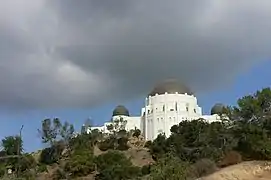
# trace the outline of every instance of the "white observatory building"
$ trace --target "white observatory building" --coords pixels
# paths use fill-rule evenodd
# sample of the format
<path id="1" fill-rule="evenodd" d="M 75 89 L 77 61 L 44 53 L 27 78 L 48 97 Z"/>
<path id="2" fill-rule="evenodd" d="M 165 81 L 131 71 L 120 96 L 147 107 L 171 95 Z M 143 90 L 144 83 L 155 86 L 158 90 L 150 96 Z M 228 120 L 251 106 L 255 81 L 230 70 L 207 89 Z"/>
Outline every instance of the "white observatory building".
<path id="1" fill-rule="evenodd" d="M 202 115 L 202 108 L 198 104 L 197 99 L 190 89 L 184 85 L 180 83 L 175 80 L 167 80 L 162 83 L 157 85 L 147 96 L 145 99 L 145 105 L 141 109 L 141 116 L 135 117 L 130 116 L 128 109 L 120 105 L 115 108 L 112 115 L 112 121 L 106 123 L 100 127 L 93 127 L 90 129 L 97 129 L 105 133 L 108 133 L 108 126 L 114 122 L 125 121 L 125 130 L 140 129 L 143 135 L 146 140 L 154 140 L 160 133 L 164 133 L 168 138 L 170 135 L 170 130 L 173 125 L 176 125 L 185 120 L 191 120 L 204 119 L 208 122 L 220 121 L 220 117 L 221 116 L 217 115 L 222 113 L 225 106 L 221 104 L 217 104 L 213 107 L 211 111 L 211 115 Z"/>

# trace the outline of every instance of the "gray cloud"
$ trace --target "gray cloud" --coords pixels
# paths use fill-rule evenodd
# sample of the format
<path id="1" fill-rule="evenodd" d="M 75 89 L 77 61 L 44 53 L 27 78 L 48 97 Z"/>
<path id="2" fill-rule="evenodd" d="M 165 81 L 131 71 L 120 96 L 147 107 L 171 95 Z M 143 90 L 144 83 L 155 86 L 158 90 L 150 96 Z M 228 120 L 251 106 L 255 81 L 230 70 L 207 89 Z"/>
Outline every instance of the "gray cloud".
<path id="1" fill-rule="evenodd" d="M 79 107 L 92 106 L 110 100 L 115 100 L 123 98 L 132 98 L 147 94 L 154 84 L 166 78 L 175 78 L 184 82 L 196 92 L 205 92 L 217 87 L 227 86 L 237 74 L 270 57 L 271 39 L 271 2 L 266 0 L 242 0 L 233 2 L 225 0 L 191 0 L 187 1 L 181 0 L 166 1 L 162 0 L 149 1 L 139 0 L 82 0 L 78 1 L 70 0 L 47 1 L 43 0 L 21 0 L 20 2 L 0 0 L 0 11 L 4 14 L 0 18 L 0 106 L 10 108 L 18 108 Z"/>

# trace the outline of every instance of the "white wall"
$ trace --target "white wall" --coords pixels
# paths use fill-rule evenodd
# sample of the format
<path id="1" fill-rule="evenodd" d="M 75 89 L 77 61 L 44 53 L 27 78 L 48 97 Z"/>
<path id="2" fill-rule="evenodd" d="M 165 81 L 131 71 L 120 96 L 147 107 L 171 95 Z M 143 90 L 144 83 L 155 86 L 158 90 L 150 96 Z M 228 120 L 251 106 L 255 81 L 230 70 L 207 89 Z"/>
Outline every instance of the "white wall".
<path id="1" fill-rule="evenodd" d="M 140 115 L 139 117 L 123 116 L 116 116 L 112 117 L 113 121 L 120 120 L 121 118 L 127 122 L 125 128 L 126 131 L 129 131 L 136 128 L 137 129 L 141 129 L 141 119 Z"/>
<path id="2" fill-rule="evenodd" d="M 121 116 L 113 116 L 112 118 L 112 122 L 105 122 L 103 126 L 99 127 L 93 127 L 90 129 L 94 130 L 92 129 L 97 129 L 102 132 L 106 133 L 110 133 L 109 132 L 107 128 L 107 126 L 113 124 L 111 123 L 115 121 L 120 121 L 121 119 L 126 122 L 125 129 L 127 131 L 133 130 L 136 129 L 140 129 L 142 132 L 141 126 L 142 128 L 142 124 L 141 117 L 137 117 Z"/>
<path id="3" fill-rule="evenodd" d="M 166 94 L 168 93 L 160 95 L 150 96 L 146 99 L 145 106 L 142 110 L 142 114 L 145 114 L 145 119 L 144 119 L 146 127 L 144 135 L 147 140 L 154 140 L 157 136 L 157 135 L 164 132 L 167 137 L 170 136 L 170 128 L 174 125 L 178 124 L 182 121 L 187 120 L 197 119 L 202 116 L 202 109 L 198 106 L 196 97 L 192 95 L 182 94 Z"/>
<path id="4" fill-rule="evenodd" d="M 168 138 L 171 134 L 170 130 L 173 125 L 176 125 L 185 120 L 194 120 L 202 118 L 205 119 L 209 122 L 220 121 L 220 117 L 217 115 L 202 115 L 202 108 L 198 106 L 197 98 L 193 95 L 181 94 L 168 94 L 166 93 L 161 95 L 150 96 L 145 99 L 145 106 L 141 110 L 141 117 L 116 116 L 112 117 L 113 121 L 122 119 L 128 122 L 127 123 L 125 129 L 128 131 L 136 128 L 140 129 L 146 140 L 154 140 L 160 133 L 164 133 Z M 96 128 L 103 132 L 108 133 L 107 126 L 113 122 L 107 122 L 101 127 L 93 127 L 92 129 Z"/>

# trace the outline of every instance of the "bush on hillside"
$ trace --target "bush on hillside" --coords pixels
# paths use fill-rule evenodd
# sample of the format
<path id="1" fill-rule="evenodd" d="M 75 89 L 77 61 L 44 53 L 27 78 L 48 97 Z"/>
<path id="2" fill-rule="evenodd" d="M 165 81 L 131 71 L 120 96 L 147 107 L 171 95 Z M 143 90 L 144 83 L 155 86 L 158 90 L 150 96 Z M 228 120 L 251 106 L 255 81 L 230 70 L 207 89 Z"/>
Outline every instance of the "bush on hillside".
<path id="1" fill-rule="evenodd" d="M 189 171 L 189 176 L 193 177 L 198 178 L 208 175 L 214 172 L 218 169 L 215 162 L 209 159 L 201 159 L 199 160 L 191 166 L 190 170 Z"/>
<path id="2" fill-rule="evenodd" d="M 102 141 L 97 144 L 99 149 L 102 151 L 113 150 L 115 149 L 116 143 L 116 139 L 112 137 L 110 137 Z"/>
<path id="3" fill-rule="evenodd" d="M 37 164 L 36 160 L 34 158 L 31 154 L 24 154 L 20 160 L 20 167 L 19 167 L 21 172 L 27 171 L 28 169 L 35 168 Z"/>
<path id="4" fill-rule="evenodd" d="M 58 143 L 57 143 L 48 148 L 43 149 L 40 155 L 39 163 L 40 161 L 40 163 L 50 165 L 54 163 L 58 162 L 58 161 L 60 158 L 64 149 L 65 149 L 65 145 L 60 142 Z"/>
<path id="5" fill-rule="evenodd" d="M 133 166 L 131 162 L 123 153 L 116 151 L 110 151 L 106 153 L 99 156 L 95 158 L 95 162 L 99 173 L 96 178 L 100 180 L 116 180 L 127 179 L 131 179 L 140 175 L 140 168 L 138 167 Z"/>
<path id="6" fill-rule="evenodd" d="M 157 163 L 150 167 L 150 176 L 149 180 L 159 180 L 163 179 L 182 180 L 186 180 L 188 176 L 188 173 L 189 163 L 182 161 L 179 158 L 175 157 L 171 154 L 168 154 L 158 160 Z"/>
<path id="7" fill-rule="evenodd" d="M 84 149 L 79 149 L 74 151 L 70 158 L 66 163 L 64 169 L 67 172 L 74 178 L 77 177 L 85 176 L 91 173 L 95 170 L 94 158 L 93 154 L 90 150 Z"/>
<path id="8" fill-rule="evenodd" d="M 218 164 L 219 167 L 226 167 L 232 165 L 238 164 L 238 163 L 242 162 L 242 158 L 241 154 L 236 151 L 230 151 L 228 152 L 227 152 L 222 160 Z"/>
<path id="9" fill-rule="evenodd" d="M 150 174 L 151 170 L 151 165 L 144 165 L 143 167 L 142 165 L 141 172 L 143 176 L 146 175 Z"/>
<path id="10" fill-rule="evenodd" d="M 69 143 L 69 147 L 73 150 L 79 149 L 82 148 L 90 149 L 92 148 L 92 144 L 95 142 L 95 138 L 94 140 L 91 134 L 81 134 L 79 135 L 74 138 L 70 139 Z"/>
<path id="11" fill-rule="evenodd" d="M 117 150 L 124 151 L 129 149 L 129 147 L 127 143 L 128 143 L 128 138 L 126 137 L 121 137 L 123 138 L 119 138 L 118 141 Z"/>
<path id="12" fill-rule="evenodd" d="M 128 137 L 126 136 L 122 136 L 116 137 L 113 135 L 110 136 L 106 139 L 102 141 L 101 141 L 97 144 L 99 149 L 102 151 L 113 150 L 119 150 L 123 151 L 129 149 L 128 142 Z"/>

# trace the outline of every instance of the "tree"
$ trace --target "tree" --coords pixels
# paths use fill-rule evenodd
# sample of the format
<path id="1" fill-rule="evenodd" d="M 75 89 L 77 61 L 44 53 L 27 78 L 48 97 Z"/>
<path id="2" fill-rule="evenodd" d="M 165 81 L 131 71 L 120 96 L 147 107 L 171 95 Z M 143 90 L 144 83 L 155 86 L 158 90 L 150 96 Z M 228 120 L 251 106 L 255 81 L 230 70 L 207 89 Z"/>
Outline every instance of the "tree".
<path id="1" fill-rule="evenodd" d="M 254 94 L 245 96 L 237 101 L 237 106 L 232 107 L 231 117 L 234 122 L 232 129 L 233 129 L 233 134 L 238 140 L 238 144 L 236 148 L 246 159 L 254 159 L 267 160 L 271 158 L 271 140 L 270 142 L 271 134 L 271 88 L 264 88 L 258 91 Z"/>
<path id="2" fill-rule="evenodd" d="M 69 146 L 70 146 L 72 150 L 81 149 L 89 149 L 93 148 L 93 143 L 94 145 L 93 141 L 92 134 L 81 134 L 77 136 L 78 137 L 72 138 L 69 142 Z"/>
<path id="3" fill-rule="evenodd" d="M 57 118 L 53 118 L 55 119 L 46 119 L 42 121 L 42 126 L 41 130 L 37 130 L 41 136 L 43 144 L 44 143 L 49 143 L 50 147 L 43 149 L 41 154 L 40 157 L 40 163 L 49 164 L 53 164 L 51 163 L 59 162 L 58 161 L 62 155 L 62 153 L 65 149 L 65 148 L 69 149 L 70 139 L 71 141 L 74 132 L 74 128 L 73 125 L 69 124 L 70 123 L 66 122 L 65 121 L 63 125 L 60 120 Z"/>
<path id="4" fill-rule="evenodd" d="M 74 131 L 74 126 L 68 123 L 69 122 L 64 122 L 64 126 L 63 124 L 60 128 L 60 134 L 63 141 L 64 139 L 64 141 L 67 145 L 70 139 L 71 139 L 73 135 L 75 130 Z"/>
<path id="5" fill-rule="evenodd" d="M 6 155 L 19 155 L 22 154 L 23 150 L 23 142 L 20 136 L 9 136 L 5 137 L 2 141 L 2 145 L 3 149 L 6 153 Z M 18 153 L 19 151 L 19 154 Z"/>
<path id="6" fill-rule="evenodd" d="M 42 164 L 45 164 L 50 165 L 59 161 L 60 157 L 62 156 L 62 152 L 63 152 L 66 146 L 66 145 L 63 141 L 60 141 L 56 142 L 51 146 L 44 149 L 42 151 L 39 158 L 39 162 Z"/>
<path id="7" fill-rule="evenodd" d="M 45 143 L 50 143 L 50 145 L 53 145 L 56 140 L 57 137 L 60 130 L 61 124 L 59 119 L 57 118 L 52 119 L 54 120 L 48 119 L 46 119 L 42 121 L 42 130 L 38 129 L 38 131 L 42 139 L 42 142 Z"/>
<path id="8" fill-rule="evenodd" d="M 233 107 L 235 117 L 233 117 L 237 120 L 242 120 L 248 122 L 256 121 L 257 122 L 271 118 L 271 89 L 269 88 L 262 88 L 264 89 L 258 91 L 254 94 L 245 96 L 237 101 L 238 106 Z"/>
<path id="9" fill-rule="evenodd" d="M 131 179 L 140 175 L 140 168 L 133 166 L 131 162 L 124 154 L 117 151 L 110 151 L 106 153 L 98 156 L 99 157 L 96 157 L 94 162 L 96 163 L 97 169 L 99 173 L 96 178 L 99 180 L 116 180 L 127 179 Z"/>
<path id="10" fill-rule="evenodd" d="M 5 158 L 1 161 L 0 165 L 4 165 L 4 167 L 9 166 L 14 170 L 16 170 L 16 172 L 17 176 L 21 175 L 25 175 L 28 171 L 31 168 L 35 167 L 36 163 L 33 157 L 29 154 L 24 154 L 23 151 L 23 142 L 20 136 L 7 136 L 9 137 L 5 137 L 2 141 L 3 153 L 1 158 Z"/>
<path id="11" fill-rule="evenodd" d="M 110 133 L 114 131 L 114 125 L 112 124 L 110 124 L 106 126 L 107 129 Z"/>
<path id="12" fill-rule="evenodd" d="M 141 134 L 141 131 L 139 129 L 135 129 L 134 134 L 133 132 L 133 136 L 138 138 Z"/>
<path id="13" fill-rule="evenodd" d="M 93 153 L 90 152 L 90 150 L 84 149 L 76 149 L 73 153 L 70 158 L 65 165 L 65 171 L 70 173 L 72 178 L 74 178 L 88 175 L 89 174 L 95 170 L 94 158 Z"/>
<path id="14" fill-rule="evenodd" d="M 38 131 L 42 139 L 43 144 L 44 143 L 48 143 L 52 146 L 55 142 L 60 140 L 66 142 L 64 143 L 68 144 L 68 142 L 72 137 L 74 133 L 74 126 L 66 121 L 65 121 L 63 125 L 60 120 L 57 118 L 53 118 L 55 119 L 46 119 L 42 121 L 42 128 L 40 129 L 38 129 Z"/>
<path id="15" fill-rule="evenodd" d="M 189 163 L 182 161 L 171 154 L 166 154 L 163 158 L 159 159 L 155 165 L 151 166 L 150 173 L 150 180 L 168 180 L 166 179 L 175 180 L 186 180 L 188 175 L 188 171 Z"/>
<path id="16" fill-rule="evenodd" d="M 23 150 L 23 142 L 20 136 L 7 136 L 2 140 L 2 144 L 3 150 L 5 154 L 3 162 L 4 162 L 5 165 L 11 166 L 11 167 L 14 171 L 15 169 L 18 176 L 19 171 L 19 167 L 21 163 L 20 163 L 19 159 L 21 158 L 20 155 L 22 154 Z"/>

